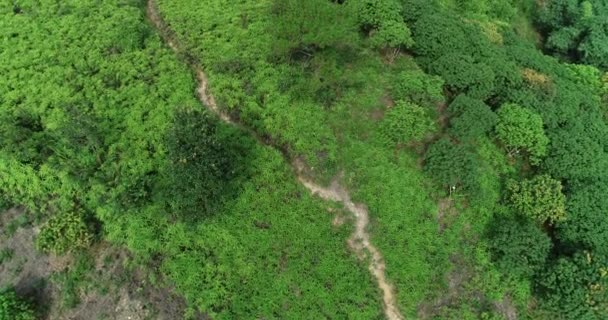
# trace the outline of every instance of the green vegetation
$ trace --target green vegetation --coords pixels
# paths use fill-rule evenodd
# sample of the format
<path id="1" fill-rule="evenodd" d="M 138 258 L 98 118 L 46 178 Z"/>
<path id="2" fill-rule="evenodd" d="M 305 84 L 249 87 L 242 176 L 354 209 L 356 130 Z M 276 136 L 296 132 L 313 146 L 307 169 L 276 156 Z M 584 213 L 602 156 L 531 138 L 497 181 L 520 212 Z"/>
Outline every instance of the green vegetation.
<path id="1" fill-rule="evenodd" d="M 101 239 L 126 247 L 151 278 L 160 276 L 159 285 L 172 286 L 187 302 L 186 318 L 202 313 L 218 319 L 265 318 L 312 319 L 337 318 L 375 319 L 383 317 L 381 295 L 364 259 L 358 259 L 346 244 L 353 227 L 348 211 L 313 196 L 299 184 L 289 163 L 296 159 L 305 162 L 307 178 L 328 184 L 332 179 L 347 189 L 354 202 L 366 205 L 370 215 L 369 233 L 386 262 L 386 276 L 395 288 L 397 305 L 404 318 L 501 319 L 512 309 L 523 319 L 603 319 L 607 317 L 608 220 L 606 216 L 608 185 L 608 76 L 600 70 L 608 68 L 608 5 L 605 0 L 515 1 L 483 0 L 241 0 L 159 0 L 151 3 L 166 25 L 159 31 L 177 47 L 175 55 L 146 19 L 143 1 L 41 3 L 23 0 L 0 5 L 0 122 L 0 201 L 26 206 L 42 224 L 36 246 L 45 253 L 79 255 L 69 270 L 53 276 L 65 288 L 64 307 L 77 305 L 80 289 L 91 281 L 92 264 L 85 257 L 92 243 Z M 191 66 L 200 66 L 206 73 L 218 108 L 240 124 L 234 127 L 221 122 L 194 98 L 196 85 Z M 544 53 L 534 43 L 536 30 L 544 44 Z"/>
<path id="2" fill-rule="evenodd" d="M 608 3 L 604 0 L 558 0 L 538 4 L 537 20 L 542 32 L 547 34 L 545 46 L 560 57 L 577 62 L 593 65 L 604 69 L 608 69 L 608 19 Z"/>
<path id="3" fill-rule="evenodd" d="M 18 297 L 13 289 L 5 289 L 0 292 L 0 320 L 32 320 L 36 319 L 34 311 L 29 303 Z"/>
<path id="4" fill-rule="evenodd" d="M 562 186 L 560 182 L 546 175 L 538 175 L 530 179 L 519 182 L 511 181 L 507 182 L 508 196 L 508 200 L 516 211 L 542 223 L 545 222 L 553 223 L 565 219 L 565 198 L 562 192 Z"/>
<path id="5" fill-rule="evenodd" d="M 85 222 L 81 213 L 68 212 L 69 213 L 61 213 L 54 216 L 43 226 L 36 243 L 39 250 L 56 254 L 62 254 L 69 251 L 81 249 L 85 249 L 90 245 L 92 236 Z"/>
<path id="6" fill-rule="evenodd" d="M 530 162 L 537 165 L 546 154 L 546 149 L 549 142 L 548 138 L 544 135 L 542 118 L 538 115 L 530 111 L 515 104 L 507 104 L 502 106 L 497 112 L 498 118 L 498 122 L 495 129 L 497 137 L 508 149 L 508 154 L 513 155 L 519 153 L 522 149 L 526 151 L 530 154 Z"/>

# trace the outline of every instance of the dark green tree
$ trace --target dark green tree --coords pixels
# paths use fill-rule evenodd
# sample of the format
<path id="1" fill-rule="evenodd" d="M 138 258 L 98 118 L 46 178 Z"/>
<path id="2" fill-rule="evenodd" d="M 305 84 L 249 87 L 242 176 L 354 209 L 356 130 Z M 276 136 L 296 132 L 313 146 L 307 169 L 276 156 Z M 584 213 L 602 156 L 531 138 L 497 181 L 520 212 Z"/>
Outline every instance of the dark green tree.
<path id="1" fill-rule="evenodd" d="M 563 246 L 570 250 L 575 249 L 585 249 L 604 254 L 608 252 L 606 245 L 608 242 L 608 216 L 605 209 L 608 208 L 608 183 L 604 180 L 599 180 L 592 182 L 572 182 L 569 187 L 570 191 L 567 198 L 566 207 L 568 219 L 557 224 L 557 236 Z"/>
<path id="2" fill-rule="evenodd" d="M 608 272 L 605 267 L 608 263 L 608 257 L 587 251 L 580 251 L 569 257 L 563 257 L 554 262 L 547 268 L 543 270 L 538 278 L 538 292 L 541 298 L 541 306 L 554 313 L 556 317 L 567 319 L 583 319 L 596 320 L 605 319 L 606 311 L 608 307 Z"/>
<path id="3" fill-rule="evenodd" d="M 528 278 L 532 277 L 535 273 L 543 269 L 552 246 L 551 240 L 547 234 L 543 232 L 537 224 L 524 217 L 512 215 L 498 215 L 493 222 L 489 230 L 490 246 L 492 256 L 498 266 L 503 272 Z"/>
<path id="4" fill-rule="evenodd" d="M 224 190 L 224 186 L 232 173 L 230 164 L 225 147 L 218 135 L 218 121 L 202 109 L 185 108 L 177 112 L 171 129 L 166 140 L 169 160 L 171 161 L 169 174 L 171 199 L 171 206 L 178 215 L 193 218 L 212 213 L 218 201 Z"/>
<path id="5" fill-rule="evenodd" d="M 454 191 L 459 191 L 461 188 L 468 192 L 476 190 L 479 184 L 478 179 L 478 174 L 479 164 L 475 155 L 466 147 L 462 144 L 456 144 L 445 138 L 443 138 L 432 144 L 429 148 L 425 155 L 425 170 L 441 185 Z"/>
<path id="6" fill-rule="evenodd" d="M 608 68 L 608 3 L 604 0 L 556 0 L 547 2 L 539 2 L 536 17 L 541 30 L 548 35 L 545 45 L 556 54 L 570 61 L 588 63 L 604 69 Z"/>
<path id="7" fill-rule="evenodd" d="M 465 95 L 459 95 L 450 105 L 448 109 L 453 116 L 450 121 L 450 128 L 448 132 L 460 140 L 474 141 L 491 131 L 494 127 L 498 119 L 496 114 L 483 101 L 471 98 Z"/>
<path id="8" fill-rule="evenodd" d="M 493 71 L 490 67 L 483 63 L 476 63 L 471 56 L 454 53 L 449 53 L 442 56 L 429 65 L 429 72 L 439 75 L 445 82 L 446 87 L 455 93 L 465 93 L 473 98 L 484 100 L 490 96 L 494 91 L 494 80 L 495 76 Z"/>

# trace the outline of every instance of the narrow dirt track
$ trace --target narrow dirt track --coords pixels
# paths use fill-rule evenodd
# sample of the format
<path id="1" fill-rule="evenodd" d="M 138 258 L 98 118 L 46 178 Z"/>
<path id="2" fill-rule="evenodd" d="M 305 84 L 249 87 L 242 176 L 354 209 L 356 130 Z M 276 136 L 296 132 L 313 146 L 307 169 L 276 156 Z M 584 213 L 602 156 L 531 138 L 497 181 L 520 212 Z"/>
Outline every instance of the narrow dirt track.
<path id="1" fill-rule="evenodd" d="M 370 262 L 369 269 L 376 280 L 377 284 L 383 295 L 384 313 L 389 320 L 402 320 L 403 317 L 398 309 L 393 287 L 386 278 L 384 260 L 379 250 L 371 244 L 367 228 L 369 224 L 369 213 L 364 205 L 353 203 L 347 190 L 341 186 L 337 177 L 327 189 L 316 184 L 305 177 L 306 165 L 297 159 L 290 162 L 297 175 L 298 181 L 312 193 L 325 200 L 342 203 L 345 208 L 352 213 L 355 218 L 355 230 L 348 240 L 349 245 L 359 258 L 364 259 L 369 257 Z M 264 143 L 262 139 L 254 132 L 233 119 L 218 107 L 214 98 L 209 92 L 208 78 L 199 65 L 191 63 L 190 67 L 194 70 L 198 84 L 196 91 L 197 96 L 203 105 L 225 122 L 242 128 L 254 136 L 259 141 Z M 179 55 L 181 51 L 175 36 L 168 27 L 160 15 L 154 0 L 147 0 L 147 14 L 148 18 L 156 28 L 166 44 Z"/>

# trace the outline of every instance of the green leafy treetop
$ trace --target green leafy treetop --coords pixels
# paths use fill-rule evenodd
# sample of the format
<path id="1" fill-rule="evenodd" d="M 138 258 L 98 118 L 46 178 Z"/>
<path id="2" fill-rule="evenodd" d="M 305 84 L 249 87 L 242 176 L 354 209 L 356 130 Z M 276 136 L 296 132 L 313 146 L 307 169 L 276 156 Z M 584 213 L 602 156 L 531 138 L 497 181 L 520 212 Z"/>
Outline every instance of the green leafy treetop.
<path id="1" fill-rule="evenodd" d="M 387 113 L 385 118 L 382 123 L 382 134 L 392 142 L 398 144 L 413 141 L 418 141 L 424 138 L 425 135 L 435 130 L 435 125 L 425 109 L 415 104 L 402 101 L 398 101 L 392 109 Z"/>
<path id="2" fill-rule="evenodd" d="M 550 237 L 543 232 L 539 226 L 528 219 L 509 215 L 505 215 L 496 218 L 493 222 L 490 229 L 490 249 L 498 267 L 506 272 L 520 275 L 531 276 L 536 272 L 543 269 L 552 246 Z"/>
<path id="3" fill-rule="evenodd" d="M 524 215 L 532 218 L 542 223 L 548 221 L 552 224 L 565 218 L 565 197 L 562 191 L 562 186 L 560 181 L 554 179 L 547 175 L 539 175 L 529 179 L 519 182 L 511 180 L 507 183 L 507 187 L 509 194 L 508 199 L 511 205 L 517 210 Z"/>
<path id="4" fill-rule="evenodd" d="M 499 119 L 495 129 L 498 138 L 507 148 L 510 155 L 518 154 L 521 150 L 527 151 L 530 156 L 530 162 L 535 165 L 540 163 L 541 159 L 546 155 L 549 141 L 544 132 L 542 118 L 533 112 L 516 104 L 509 103 L 502 106 L 497 113 Z"/>
<path id="5" fill-rule="evenodd" d="M 413 46 L 414 42 L 411 36 L 411 31 L 405 23 L 400 13 L 402 7 L 397 1 L 391 0 L 364 0 L 357 4 L 357 11 L 360 25 L 364 32 L 369 33 L 371 44 L 377 48 L 394 48 L 392 58 L 394 58 L 399 52 L 401 47 L 409 48 Z"/>
<path id="6" fill-rule="evenodd" d="M 554 312 L 558 317 L 551 317 L 555 319 L 584 319 L 595 320 L 606 319 L 605 314 L 608 307 L 608 297 L 606 289 L 608 285 L 608 257 L 587 251 L 579 251 L 571 256 L 560 258 L 543 271 L 538 281 L 538 290 L 542 298 L 543 308 Z"/>
<path id="7" fill-rule="evenodd" d="M 34 320 L 35 318 L 34 312 L 32 308 L 29 304 L 18 297 L 13 289 L 10 289 L 0 292 L 0 320 Z"/>

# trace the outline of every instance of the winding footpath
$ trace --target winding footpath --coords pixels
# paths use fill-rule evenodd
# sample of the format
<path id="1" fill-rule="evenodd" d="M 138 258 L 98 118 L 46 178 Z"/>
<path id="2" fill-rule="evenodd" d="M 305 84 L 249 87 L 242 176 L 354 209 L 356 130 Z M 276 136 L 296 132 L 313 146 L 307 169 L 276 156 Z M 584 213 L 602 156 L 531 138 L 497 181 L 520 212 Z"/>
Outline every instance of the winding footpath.
<path id="1" fill-rule="evenodd" d="M 386 316 L 390 320 L 400 320 L 404 319 L 399 310 L 397 305 L 393 287 L 386 278 L 384 260 L 380 252 L 370 241 L 370 236 L 367 230 L 369 223 L 369 214 L 367 208 L 361 204 L 355 204 L 351 199 L 347 190 L 341 186 L 338 179 L 335 179 L 327 189 L 314 183 L 305 176 L 306 166 L 302 161 L 296 159 L 290 162 L 296 173 L 298 181 L 313 194 L 327 201 L 333 201 L 341 203 L 355 218 L 355 230 L 348 240 L 349 246 L 360 259 L 370 258 L 369 269 L 382 293 L 384 311 Z M 190 67 L 194 70 L 198 84 L 196 91 L 198 98 L 203 105 L 225 122 L 243 129 L 253 136 L 260 142 L 269 145 L 255 132 L 247 128 L 232 118 L 218 107 L 214 98 L 209 92 L 209 83 L 206 75 L 200 66 L 195 63 L 190 63 Z M 157 30 L 164 41 L 177 54 L 181 54 L 180 47 L 174 35 L 162 18 L 154 0 L 148 0 L 146 13 L 148 18 Z M 289 159 L 289 155 L 285 157 Z"/>

